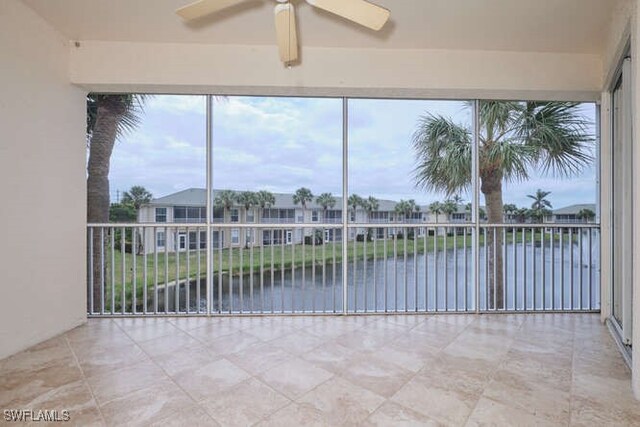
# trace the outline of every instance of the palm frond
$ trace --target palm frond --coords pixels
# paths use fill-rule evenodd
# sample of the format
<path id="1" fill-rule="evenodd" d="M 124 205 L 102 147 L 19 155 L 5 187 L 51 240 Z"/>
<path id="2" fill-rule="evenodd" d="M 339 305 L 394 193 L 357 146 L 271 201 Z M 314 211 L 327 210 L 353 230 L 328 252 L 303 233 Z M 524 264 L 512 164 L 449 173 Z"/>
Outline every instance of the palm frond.
<path id="1" fill-rule="evenodd" d="M 590 123 L 579 113 L 579 104 L 574 102 L 529 102 L 523 111 L 519 127 L 516 131 L 518 138 L 526 144 L 534 148 L 536 152 L 535 164 L 545 173 L 563 177 L 573 176 L 582 172 L 585 166 L 593 162 L 592 151 L 594 147 L 595 140 L 588 130 Z"/>
<path id="2" fill-rule="evenodd" d="M 416 166 L 413 172 L 415 182 L 417 187 L 429 190 L 442 191 L 450 195 L 467 189 L 471 183 L 471 132 L 464 127 L 456 124 L 451 120 L 439 115 L 429 114 L 420 118 L 418 127 L 413 136 L 413 143 L 416 159 Z"/>

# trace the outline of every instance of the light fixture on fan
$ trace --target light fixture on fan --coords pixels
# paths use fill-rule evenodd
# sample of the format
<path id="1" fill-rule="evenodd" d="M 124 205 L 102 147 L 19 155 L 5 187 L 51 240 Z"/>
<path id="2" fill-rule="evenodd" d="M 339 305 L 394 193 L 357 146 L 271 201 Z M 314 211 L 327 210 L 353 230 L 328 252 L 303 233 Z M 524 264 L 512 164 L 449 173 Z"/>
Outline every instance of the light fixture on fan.
<path id="1" fill-rule="evenodd" d="M 390 11 L 384 8 L 364 0 L 304 0 L 312 6 L 321 9 L 376 31 L 381 29 L 387 21 L 390 15 Z M 297 33 L 294 7 L 290 0 L 275 0 L 279 3 L 275 7 L 275 24 L 277 40 L 281 61 L 287 65 L 296 62 L 298 58 L 298 48 Z M 248 0 L 200 0 L 179 9 L 175 12 L 185 20 L 193 20 L 219 11 Z"/>

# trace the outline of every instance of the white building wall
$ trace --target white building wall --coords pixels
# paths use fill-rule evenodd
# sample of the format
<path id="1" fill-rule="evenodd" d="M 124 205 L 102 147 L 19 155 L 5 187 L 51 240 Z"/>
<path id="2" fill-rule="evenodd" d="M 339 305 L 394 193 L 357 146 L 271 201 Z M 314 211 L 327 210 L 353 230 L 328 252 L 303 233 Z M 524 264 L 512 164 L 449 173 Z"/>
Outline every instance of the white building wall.
<path id="1" fill-rule="evenodd" d="M 19 0 L 1 0 L 0 5 L 0 183 L 2 237 L 0 244 L 0 359 L 25 348 L 59 334 L 84 322 L 86 310 L 86 208 L 85 92 L 70 84 L 68 74 L 68 41 Z"/>

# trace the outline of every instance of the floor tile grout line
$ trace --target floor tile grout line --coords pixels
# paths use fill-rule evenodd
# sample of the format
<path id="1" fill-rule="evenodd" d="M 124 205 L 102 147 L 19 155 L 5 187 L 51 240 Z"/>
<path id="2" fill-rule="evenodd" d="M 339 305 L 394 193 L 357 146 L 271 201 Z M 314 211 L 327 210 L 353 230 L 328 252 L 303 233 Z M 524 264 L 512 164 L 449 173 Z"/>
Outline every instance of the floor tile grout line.
<path id="1" fill-rule="evenodd" d="M 77 367 L 79 369 L 83 379 L 83 383 L 85 384 L 89 391 L 97 409 L 99 414 L 102 421 L 105 426 L 107 425 L 106 420 L 103 413 L 100 405 L 95 395 L 93 388 L 92 388 L 84 371 L 74 350 L 69 341 L 66 332 L 64 335 L 65 342 L 67 346 L 71 352 Z"/>

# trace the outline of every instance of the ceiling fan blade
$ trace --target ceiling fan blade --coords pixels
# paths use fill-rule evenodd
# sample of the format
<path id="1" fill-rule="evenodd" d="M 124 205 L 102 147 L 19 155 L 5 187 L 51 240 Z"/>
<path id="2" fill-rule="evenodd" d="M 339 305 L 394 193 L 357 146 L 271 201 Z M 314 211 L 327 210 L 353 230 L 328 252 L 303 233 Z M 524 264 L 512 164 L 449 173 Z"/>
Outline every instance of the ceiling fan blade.
<path id="1" fill-rule="evenodd" d="M 376 5 L 364 0 L 305 0 L 311 5 L 342 17 L 352 21 L 376 31 L 381 29 L 387 21 L 390 15 L 390 11 L 382 7 Z"/>
<path id="2" fill-rule="evenodd" d="M 176 14 L 187 21 L 199 18 L 224 9 L 247 0 L 200 0 L 175 10 Z"/>
<path id="3" fill-rule="evenodd" d="M 295 13 L 293 5 L 289 3 L 281 3 L 275 6 L 275 23 L 277 39 L 281 61 L 287 64 L 294 62 L 298 59 L 298 46 Z"/>

